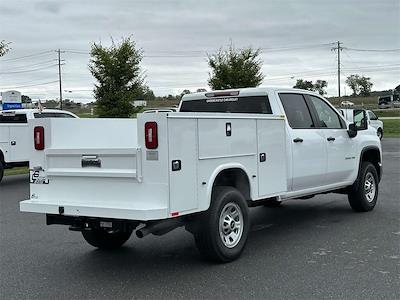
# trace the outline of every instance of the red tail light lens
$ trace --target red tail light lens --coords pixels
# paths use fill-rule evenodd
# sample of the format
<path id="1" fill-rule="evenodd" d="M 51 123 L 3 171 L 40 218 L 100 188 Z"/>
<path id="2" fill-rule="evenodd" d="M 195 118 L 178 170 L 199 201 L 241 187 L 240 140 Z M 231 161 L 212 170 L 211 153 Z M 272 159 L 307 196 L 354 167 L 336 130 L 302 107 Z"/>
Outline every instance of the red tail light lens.
<path id="1" fill-rule="evenodd" d="M 155 122 L 146 122 L 145 125 L 145 144 L 147 149 L 156 149 L 158 146 L 158 140 L 157 123 Z"/>
<path id="2" fill-rule="evenodd" d="M 34 145 L 36 150 L 44 150 L 45 146 L 44 141 L 44 127 L 40 126 L 38 126 L 34 128 Z"/>

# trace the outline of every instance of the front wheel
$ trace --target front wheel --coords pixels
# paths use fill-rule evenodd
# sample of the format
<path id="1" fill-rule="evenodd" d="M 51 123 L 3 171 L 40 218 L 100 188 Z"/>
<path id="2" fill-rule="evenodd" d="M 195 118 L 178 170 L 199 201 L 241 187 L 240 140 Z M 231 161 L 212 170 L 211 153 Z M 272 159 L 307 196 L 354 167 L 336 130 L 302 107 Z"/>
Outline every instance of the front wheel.
<path id="1" fill-rule="evenodd" d="M 94 247 L 101 249 L 116 249 L 122 246 L 130 237 L 132 233 L 132 230 L 128 231 L 116 231 L 101 229 L 93 229 L 89 231 L 82 231 L 82 235 L 87 242 Z"/>
<path id="2" fill-rule="evenodd" d="M 378 195 L 378 182 L 379 184 L 378 175 L 375 166 L 369 162 L 362 162 L 361 168 L 358 179 L 352 186 L 348 196 L 349 203 L 353 210 L 359 212 L 364 212 L 372 210 L 375 206 L 377 201 Z"/>
<path id="3" fill-rule="evenodd" d="M 383 139 L 383 130 L 380 128 L 378 128 L 377 133 L 377 135 L 381 141 L 382 137 Z"/>
<path id="4" fill-rule="evenodd" d="M 214 261 L 225 262 L 233 261 L 241 255 L 246 243 L 250 226 L 247 203 L 242 194 L 236 189 L 232 187 L 216 187 L 213 193 L 212 200 L 209 210 L 202 215 L 198 221 L 199 227 L 194 233 L 196 244 L 201 254 L 206 258 Z"/>

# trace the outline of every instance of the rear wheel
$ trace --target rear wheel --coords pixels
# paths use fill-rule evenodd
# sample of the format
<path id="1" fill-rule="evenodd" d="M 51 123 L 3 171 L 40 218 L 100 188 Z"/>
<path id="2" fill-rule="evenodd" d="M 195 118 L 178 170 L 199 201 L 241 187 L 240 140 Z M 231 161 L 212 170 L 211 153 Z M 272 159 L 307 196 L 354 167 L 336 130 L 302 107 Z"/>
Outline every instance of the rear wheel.
<path id="1" fill-rule="evenodd" d="M 4 165 L 2 161 L 0 161 L 0 183 L 2 181 L 4 174 Z"/>
<path id="2" fill-rule="evenodd" d="M 214 261 L 225 262 L 233 261 L 241 255 L 246 243 L 250 226 L 249 220 L 247 203 L 242 194 L 236 189 L 232 187 L 216 187 L 213 193 L 212 202 L 208 211 L 202 215 L 198 221 L 198 227 L 194 234 L 196 244 L 201 254 L 206 258 Z"/>
<path id="3" fill-rule="evenodd" d="M 100 249 L 116 249 L 122 246 L 130 237 L 132 233 L 132 230 L 128 231 L 115 231 L 103 229 L 93 229 L 89 231 L 82 231 L 82 234 L 85 240 L 91 245 Z"/>
<path id="4" fill-rule="evenodd" d="M 379 184 L 378 175 L 375 166 L 369 162 L 362 162 L 362 164 L 358 179 L 352 186 L 348 196 L 349 203 L 353 210 L 360 212 L 364 212 L 372 210 L 375 206 L 377 201 L 378 195 L 378 182 Z"/>

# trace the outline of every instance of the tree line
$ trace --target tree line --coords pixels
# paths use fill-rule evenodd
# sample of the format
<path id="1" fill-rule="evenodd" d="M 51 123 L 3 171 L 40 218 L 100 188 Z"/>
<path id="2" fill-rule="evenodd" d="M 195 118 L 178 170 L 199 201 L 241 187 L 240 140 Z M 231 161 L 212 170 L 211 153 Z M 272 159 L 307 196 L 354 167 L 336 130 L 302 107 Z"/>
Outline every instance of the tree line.
<path id="1" fill-rule="evenodd" d="M 141 65 L 143 57 L 143 50 L 137 48 L 135 41 L 131 37 L 122 39 L 118 44 L 112 38 L 110 47 L 104 46 L 100 43 L 92 43 L 91 48 L 89 66 L 89 70 L 96 80 L 94 88 L 94 97 L 96 101 L 96 114 L 101 117 L 129 117 L 136 111 L 132 104 L 134 99 L 153 100 L 170 100 L 179 101 L 182 95 L 192 92 L 186 88 L 180 95 L 171 95 L 156 97 L 150 87 L 146 85 Z M 260 56 L 262 50 L 249 47 L 242 49 L 236 49 L 232 44 L 226 49 L 221 48 L 215 53 L 207 55 L 207 61 L 210 69 L 209 73 L 208 84 L 211 90 L 217 90 L 238 88 L 255 87 L 261 85 L 265 77 L 262 71 L 263 62 Z M 369 96 L 373 85 L 369 77 L 352 74 L 346 78 L 346 84 L 353 90 L 353 96 Z M 325 95 L 328 84 L 325 80 L 310 81 L 302 79 L 298 79 L 293 87 L 317 92 L 321 95 Z M 4 41 L 0 41 L 0 58 L 10 50 L 9 44 Z M 204 92 L 206 89 L 197 89 L 196 92 Z"/>

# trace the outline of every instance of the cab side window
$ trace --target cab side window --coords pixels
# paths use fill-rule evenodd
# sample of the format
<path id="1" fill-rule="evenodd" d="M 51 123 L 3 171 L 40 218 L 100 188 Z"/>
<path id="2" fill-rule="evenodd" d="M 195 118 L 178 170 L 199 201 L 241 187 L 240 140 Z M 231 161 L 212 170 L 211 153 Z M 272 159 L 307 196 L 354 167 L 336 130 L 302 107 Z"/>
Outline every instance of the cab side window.
<path id="1" fill-rule="evenodd" d="M 319 119 L 319 126 L 322 128 L 339 129 L 344 128 L 343 123 L 340 119 L 339 115 L 323 100 L 315 96 L 310 95 L 308 96 L 312 103 Z"/>
<path id="2" fill-rule="evenodd" d="M 304 98 L 302 94 L 284 93 L 279 93 L 279 96 L 283 105 L 290 127 L 294 129 L 302 129 L 313 128 L 315 127 L 308 107 Z"/>
<path id="3" fill-rule="evenodd" d="M 378 117 L 371 111 L 367 111 L 367 112 L 369 116 L 370 120 L 378 120 Z"/>

